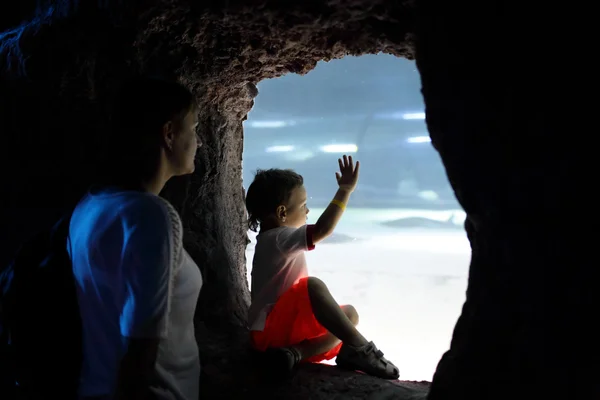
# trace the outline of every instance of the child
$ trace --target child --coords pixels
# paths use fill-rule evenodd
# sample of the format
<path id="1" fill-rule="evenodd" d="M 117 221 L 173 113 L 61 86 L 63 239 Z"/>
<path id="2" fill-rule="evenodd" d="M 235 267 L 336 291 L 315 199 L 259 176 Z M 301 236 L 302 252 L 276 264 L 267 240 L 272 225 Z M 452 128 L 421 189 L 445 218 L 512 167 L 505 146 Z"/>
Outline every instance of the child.
<path id="1" fill-rule="evenodd" d="M 344 369 L 357 370 L 386 379 L 398 379 L 399 373 L 398 368 L 383 357 L 383 353 L 357 331 L 358 314 L 352 305 L 339 306 L 323 282 L 315 277 L 309 277 L 304 252 L 313 250 L 316 244 L 331 235 L 343 213 L 350 196 L 358 183 L 359 161 L 354 165 L 352 158 L 345 155 L 338 160 L 340 171 L 336 176 L 339 188 L 332 201 L 314 225 L 307 225 L 307 194 L 303 184 L 303 177 L 291 170 L 271 169 L 258 171 L 247 193 L 246 204 L 249 215 L 249 228 L 256 232 L 260 226 L 253 262 L 251 290 L 252 302 L 249 313 L 249 324 L 253 346 L 258 350 L 267 352 L 290 371 L 299 362 L 318 362 L 336 357 L 336 364 Z"/>

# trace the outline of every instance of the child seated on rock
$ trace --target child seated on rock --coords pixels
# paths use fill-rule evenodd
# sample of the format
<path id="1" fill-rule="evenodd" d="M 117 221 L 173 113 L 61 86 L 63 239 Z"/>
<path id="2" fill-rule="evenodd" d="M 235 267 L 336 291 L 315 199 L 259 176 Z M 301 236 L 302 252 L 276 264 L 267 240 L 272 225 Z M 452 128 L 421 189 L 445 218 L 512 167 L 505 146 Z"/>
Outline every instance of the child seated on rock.
<path id="1" fill-rule="evenodd" d="M 309 277 L 304 252 L 313 250 L 316 244 L 332 234 L 357 183 L 359 170 L 359 162 L 353 163 L 352 157 L 345 156 L 338 160 L 340 171 L 336 176 L 339 188 L 331 202 L 314 225 L 307 225 L 307 193 L 303 185 L 303 177 L 291 170 L 273 169 L 258 171 L 247 192 L 246 205 L 249 215 L 249 228 L 256 232 L 260 226 L 253 260 L 251 290 L 252 302 L 249 313 L 249 324 L 252 344 L 257 350 L 266 352 L 277 367 L 290 372 L 298 362 L 318 362 L 336 357 L 336 364 L 341 368 L 360 371 L 386 379 L 397 379 L 399 375 L 398 367 L 383 357 L 383 353 L 357 331 L 358 314 L 352 305 L 338 305 L 324 283 L 316 277 Z"/>

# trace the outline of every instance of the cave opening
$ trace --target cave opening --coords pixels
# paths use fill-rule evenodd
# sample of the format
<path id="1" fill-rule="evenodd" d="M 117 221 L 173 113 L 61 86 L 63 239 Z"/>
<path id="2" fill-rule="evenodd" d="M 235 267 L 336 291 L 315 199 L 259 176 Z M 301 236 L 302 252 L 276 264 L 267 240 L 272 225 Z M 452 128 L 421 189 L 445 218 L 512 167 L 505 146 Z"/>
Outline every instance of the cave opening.
<path id="1" fill-rule="evenodd" d="M 338 157 L 346 153 L 361 161 L 360 181 L 347 210 L 332 236 L 325 240 L 319 248 L 306 254 L 310 274 L 325 280 L 340 304 L 352 304 L 360 311 L 360 332 L 373 339 L 400 368 L 403 379 L 430 381 L 441 356 L 449 347 L 452 331 L 465 298 L 470 250 L 463 226 L 465 215 L 454 195 L 438 153 L 431 145 L 424 117 L 424 106 L 420 89 L 420 78 L 414 61 L 381 53 L 319 62 L 307 75 L 290 74 L 260 82 L 254 106 L 244 124 L 243 182 L 246 191 L 257 169 L 292 168 L 303 176 L 308 193 L 310 211 L 307 223 L 315 223 L 337 189 L 334 177 Z M 249 231 L 250 242 L 246 250 L 247 276 L 250 283 L 256 233 Z"/>

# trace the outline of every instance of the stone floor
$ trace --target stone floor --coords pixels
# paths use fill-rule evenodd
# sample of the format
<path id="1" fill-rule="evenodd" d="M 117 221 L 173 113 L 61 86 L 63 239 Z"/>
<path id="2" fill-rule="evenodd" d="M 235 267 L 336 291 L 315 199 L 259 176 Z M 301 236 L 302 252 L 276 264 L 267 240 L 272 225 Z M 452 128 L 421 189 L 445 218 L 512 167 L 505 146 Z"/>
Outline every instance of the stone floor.
<path id="1" fill-rule="evenodd" d="M 286 382 L 280 384 L 254 388 L 246 392 L 248 396 L 272 399 L 316 399 L 330 400 L 339 399 L 382 400 L 386 399 L 403 400 L 410 400 L 425 399 L 428 392 L 429 382 L 388 381 L 362 374 L 353 372 L 344 371 L 332 366 L 320 364 L 302 365 L 294 376 Z"/>
<path id="2" fill-rule="evenodd" d="M 275 381 L 270 378 L 269 371 L 261 365 L 253 351 L 249 350 L 249 345 L 245 339 L 248 333 L 243 330 L 232 331 L 227 334 L 210 334 L 199 323 L 197 337 L 200 343 L 202 359 L 201 399 L 250 399 L 248 398 L 302 400 L 307 399 L 324 400 L 347 399 L 374 400 L 392 399 L 397 400 L 418 400 L 426 398 L 430 382 L 398 381 L 389 381 L 354 372 L 342 370 L 334 366 L 323 364 L 304 364 L 298 367 L 293 376 L 283 381 Z"/>
<path id="3" fill-rule="evenodd" d="M 209 391 L 205 385 L 203 392 L 204 398 L 217 399 L 246 399 L 250 398 L 302 400 L 306 399 L 325 400 L 347 399 L 366 400 L 421 400 L 426 398 L 430 382 L 399 381 L 388 381 L 355 372 L 343 371 L 333 366 L 322 364 L 310 364 L 300 366 L 294 376 L 284 381 L 276 383 L 259 376 L 260 371 L 249 371 L 245 377 L 238 377 L 234 380 L 232 376 L 218 384 L 212 380 Z"/>

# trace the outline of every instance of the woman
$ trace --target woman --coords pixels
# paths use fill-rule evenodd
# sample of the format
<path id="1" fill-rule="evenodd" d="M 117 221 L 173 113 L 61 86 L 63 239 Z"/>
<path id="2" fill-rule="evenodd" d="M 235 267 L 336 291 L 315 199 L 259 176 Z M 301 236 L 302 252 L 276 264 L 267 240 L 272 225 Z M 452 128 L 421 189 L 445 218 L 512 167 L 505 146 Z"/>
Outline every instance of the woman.
<path id="1" fill-rule="evenodd" d="M 152 79 L 138 79 L 123 86 L 112 117 L 114 128 L 108 142 L 108 161 L 103 184 L 87 193 L 74 210 L 70 224 L 70 249 L 83 327 L 83 361 L 79 392 L 81 399 L 158 399 L 197 400 L 199 395 L 200 361 L 194 330 L 193 318 L 202 282 L 200 270 L 182 247 L 182 227 L 180 217 L 171 205 L 158 195 L 171 177 L 192 174 L 195 166 L 194 160 L 200 141 L 196 134 L 198 123 L 194 96 L 179 84 Z"/>

